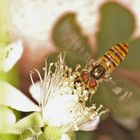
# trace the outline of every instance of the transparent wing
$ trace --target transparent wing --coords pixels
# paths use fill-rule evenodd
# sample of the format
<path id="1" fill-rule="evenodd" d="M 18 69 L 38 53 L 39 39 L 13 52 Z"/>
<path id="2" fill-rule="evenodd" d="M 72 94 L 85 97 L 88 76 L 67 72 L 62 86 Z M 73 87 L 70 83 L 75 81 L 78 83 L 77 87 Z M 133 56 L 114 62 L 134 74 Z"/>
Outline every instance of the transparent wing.
<path id="1" fill-rule="evenodd" d="M 85 36 L 84 36 L 80 27 L 76 20 L 76 15 L 73 13 L 68 13 L 58 20 L 56 24 L 53 29 L 52 36 L 52 38 L 53 42 L 60 51 L 64 51 L 68 52 L 66 56 L 66 61 L 72 65 L 72 66 L 76 64 L 76 63 L 81 64 L 84 66 L 91 58 L 90 45 L 89 45 L 87 40 Z"/>
<path id="2" fill-rule="evenodd" d="M 126 99 L 130 98 L 132 95 L 132 91 L 128 88 L 126 80 L 123 79 L 122 81 L 122 78 L 120 82 L 120 79 L 116 79 L 115 77 L 111 76 L 105 81 L 107 82 L 107 86 L 109 86 L 112 91 L 113 94 L 114 92 L 114 95 L 118 96 L 120 101 L 124 101 Z"/>

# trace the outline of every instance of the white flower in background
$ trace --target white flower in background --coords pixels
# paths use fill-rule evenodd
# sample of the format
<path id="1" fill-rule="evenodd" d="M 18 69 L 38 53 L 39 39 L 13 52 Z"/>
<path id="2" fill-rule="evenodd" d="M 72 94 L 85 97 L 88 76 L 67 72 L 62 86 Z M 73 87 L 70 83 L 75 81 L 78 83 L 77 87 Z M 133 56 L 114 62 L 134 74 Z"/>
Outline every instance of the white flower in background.
<path id="1" fill-rule="evenodd" d="M 70 137 L 66 134 L 70 132 L 79 130 L 90 131 L 96 129 L 97 126 L 100 120 L 100 115 L 106 112 L 106 110 L 100 112 L 101 106 L 97 109 L 94 103 L 90 106 L 87 106 L 87 102 L 89 102 L 91 96 L 94 91 L 91 89 L 86 90 L 86 86 L 81 83 L 76 81 L 78 76 L 80 78 L 80 72 L 78 66 L 74 72 L 73 70 L 64 64 L 64 57 L 60 56 L 58 60 L 55 64 L 50 64 L 49 68 L 47 68 L 47 63 L 44 69 L 45 72 L 43 80 L 38 71 L 35 69 L 41 81 L 34 83 L 32 75 L 34 73 L 31 73 L 31 77 L 32 85 L 30 88 L 30 92 L 33 98 L 38 102 L 38 106 L 26 97 L 16 89 L 10 85 L 0 80 L 0 90 L 3 92 L 0 92 L 0 104 L 7 105 L 13 108 L 18 110 L 27 112 L 32 111 L 36 111 L 41 113 L 44 124 L 46 126 L 52 127 L 57 129 L 61 132 L 62 136 L 61 135 L 61 140 L 66 139 L 64 138 L 70 139 Z M 56 67 L 54 72 L 51 71 L 52 67 Z"/>
<path id="2" fill-rule="evenodd" d="M 21 57 L 23 52 L 23 48 L 22 43 L 21 41 L 17 41 L 17 42 L 12 43 L 5 47 L 4 45 L 4 47 L 0 47 L 0 71 L 8 72 L 15 64 Z"/>
<path id="3" fill-rule="evenodd" d="M 120 2 L 124 4 L 127 4 L 128 8 L 132 11 L 136 18 L 136 27 L 134 35 L 135 37 L 140 36 L 140 13 L 139 15 L 140 11 L 140 1 L 138 0 L 132 0 L 134 1 L 130 0 L 125 0 L 121 1 L 123 0 L 117 0 Z"/>
<path id="4" fill-rule="evenodd" d="M 36 1 L 30 0 L 10 0 L 8 1 L 9 7 L 9 11 L 7 12 L 9 19 L 9 31 L 17 35 L 17 36 L 26 38 L 30 43 L 30 47 L 34 48 L 42 46 L 50 46 L 50 37 L 52 29 L 55 23 L 58 19 L 61 16 L 67 12 L 75 12 L 77 15 L 77 20 L 82 28 L 83 31 L 87 34 L 93 34 L 97 31 L 99 19 L 99 9 L 102 4 L 106 2 L 108 2 L 108 0 L 81 0 L 80 2 L 75 0 L 68 0 L 70 1 L 64 0 L 34 0 Z M 133 12 L 136 17 L 137 27 L 137 31 L 136 29 L 137 34 L 140 34 L 140 18 L 139 14 L 140 6 L 140 1 L 138 0 L 115 0 L 115 2 L 123 3 L 124 4 Z"/>
<path id="5" fill-rule="evenodd" d="M 95 25 L 97 21 L 97 17 L 96 15 L 97 9 L 99 6 L 103 1 L 104 0 L 97 1 L 99 0 L 84 0 L 78 1 L 72 0 L 66 1 L 68 0 L 34 0 L 36 1 L 30 0 L 9 0 L 9 23 L 10 27 L 9 29 L 12 33 L 16 34 L 21 37 L 28 39 L 31 44 L 31 47 L 36 48 L 34 47 L 38 47 L 39 43 L 43 42 L 48 46 L 50 36 L 49 36 L 52 30 L 53 26 L 60 16 L 67 12 L 73 12 L 77 13 L 77 19 L 80 24 L 83 28 L 82 29 L 86 32 L 91 33 L 95 29 Z"/>

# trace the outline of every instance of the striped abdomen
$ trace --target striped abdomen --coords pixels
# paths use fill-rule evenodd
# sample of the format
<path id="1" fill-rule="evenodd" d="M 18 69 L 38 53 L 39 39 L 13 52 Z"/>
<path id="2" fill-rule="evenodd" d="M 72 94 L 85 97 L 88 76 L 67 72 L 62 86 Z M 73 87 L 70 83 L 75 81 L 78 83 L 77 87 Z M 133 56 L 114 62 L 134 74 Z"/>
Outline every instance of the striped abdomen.
<path id="1" fill-rule="evenodd" d="M 100 58 L 99 59 L 100 63 L 101 61 L 106 70 L 108 70 L 109 74 L 110 73 L 119 65 L 121 61 L 123 61 L 128 52 L 128 45 L 124 43 L 120 43 L 118 44 L 115 46 L 114 46 L 110 49 Z"/>

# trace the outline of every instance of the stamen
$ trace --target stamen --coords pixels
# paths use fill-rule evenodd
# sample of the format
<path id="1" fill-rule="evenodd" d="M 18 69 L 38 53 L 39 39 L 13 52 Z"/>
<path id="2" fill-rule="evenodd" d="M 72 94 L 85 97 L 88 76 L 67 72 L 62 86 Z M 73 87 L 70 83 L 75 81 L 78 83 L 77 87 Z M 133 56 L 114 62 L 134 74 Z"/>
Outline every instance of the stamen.
<path id="1" fill-rule="evenodd" d="M 55 63 L 50 63 L 48 72 L 47 76 L 50 76 L 52 72 L 51 69 L 54 64 Z"/>
<path id="2" fill-rule="evenodd" d="M 75 69 L 75 71 L 77 71 L 82 67 L 80 66 L 82 65 L 78 64 Z"/>
<path id="3" fill-rule="evenodd" d="M 109 109 L 107 109 L 102 111 L 97 115 L 101 116 L 101 115 L 106 113 L 109 112 Z"/>
<path id="4" fill-rule="evenodd" d="M 65 51 L 62 55 L 61 51 L 58 57 L 58 60 L 59 64 L 60 64 L 64 65 L 65 59 Z"/>
<path id="5" fill-rule="evenodd" d="M 47 65 L 47 60 L 45 58 L 45 67 L 43 68 L 44 72 L 44 81 L 46 81 L 47 77 L 47 69 L 48 63 Z"/>
<path id="6" fill-rule="evenodd" d="M 41 76 L 38 70 L 34 68 L 34 70 L 37 74 L 39 77 L 41 84 L 43 83 L 42 77 Z"/>
<path id="7" fill-rule="evenodd" d="M 100 105 L 96 110 L 96 112 L 99 112 L 103 107 L 103 105 Z"/>
<path id="8" fill-rule="evenodd" d="M 34 86 L 33 74 L 33 71 L 30 71 L 30 76 L 31 82 Z"/>

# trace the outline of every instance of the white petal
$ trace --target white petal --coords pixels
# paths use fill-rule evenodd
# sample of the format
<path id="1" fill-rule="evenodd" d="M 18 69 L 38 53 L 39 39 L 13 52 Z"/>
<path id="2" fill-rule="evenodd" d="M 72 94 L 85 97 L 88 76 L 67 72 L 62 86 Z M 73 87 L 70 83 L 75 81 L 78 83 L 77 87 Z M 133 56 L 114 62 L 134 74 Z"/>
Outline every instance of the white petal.
<path id="1" fill-rule="evenodd" d="M 23 48 L 22 43 L 21 41 L 16 41 L 18 42 L 15 42 L 6 47 L 2 48 L 0 51 L 1 51 L 0 53 L 4 53 L 0 55 L 4 57 L 2 59 L 1 57 L 0 64 L 0 69 L 4 71 L 4 72 L 8 72 L 15 64 L 21 57 L 23 52 Z"/>
<path id="2" fill-rule="evenodd" d="M 16 123 L 16 117 L 13 111 L 7 107 L 2 105 L 0 105 L 0 133 L 5 133 L 9 130 L 10 130 L 12 126 Z"/>
<path id="3" fill-rule="evenodd" d="M 75 95 L 59 95 L 61 96 L 57 96 L 50 100 L 46 106 L 43 111 L 43 118 L 46 123 L 51 126 L 58 127 L 65 126 L 69 124 L 73 121 L 73 113 L 71 113 L 71 109 L 75 107 L 75 105 L 78 101 L 78 97 Z"/>
<path id="4" fill-rule="evenodd" d="M 39 107 L 28 98 L 21 92 L 17 89 L 15 88 L 11 85 L 1 80 L 0 81 L 0 104 L 9 106 L 17 110 L 22 111 L 28 112 L 33 111 L 39 111 Z"/>
<path id="5" fill-rule="evenodd" d="M 68 134 L 63 133 L 61 136 L 61 139 L 59 140 L 71 140 L 71 139 Z"/>
<path id="6" fill-rule="evenodd" d="M 87 131 L 91 131 L 96 129 L 100 121 L 100 117 L 99 116 L 97 117 L 93 120 L 87 122 L 79 127 L 81 129 L 79 130 Z"/>
<path id="7" fill-rule="evenodd" d="M 29 87 L 29 91 L 33 98 L 39 103 L 40 103 L 41 99 L 41 93 L 40 82 L 37 82 L 33 84 Z"/>

